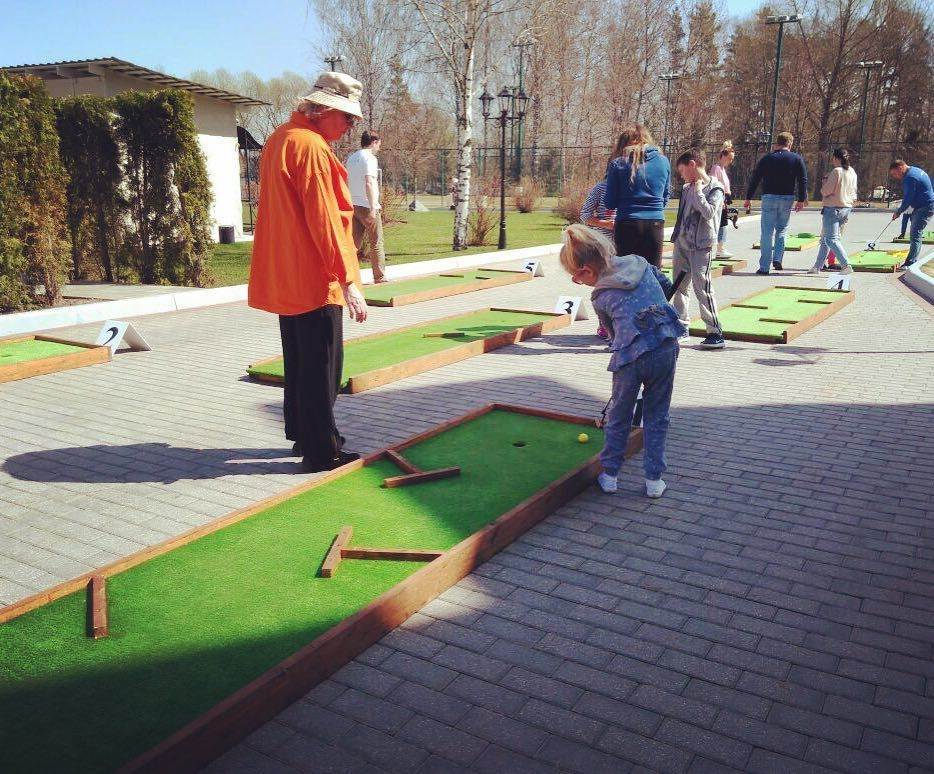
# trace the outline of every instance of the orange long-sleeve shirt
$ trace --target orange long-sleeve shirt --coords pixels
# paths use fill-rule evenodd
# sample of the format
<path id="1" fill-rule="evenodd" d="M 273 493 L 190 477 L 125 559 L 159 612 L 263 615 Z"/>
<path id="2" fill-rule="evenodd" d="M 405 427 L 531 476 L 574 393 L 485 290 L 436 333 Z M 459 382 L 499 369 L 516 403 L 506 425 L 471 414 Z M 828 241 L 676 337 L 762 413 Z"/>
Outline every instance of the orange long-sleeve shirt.
<path id="1" fill-rule="evenodd" d="M 289 121 L 276 129 L 267 140 L 260 160 L 260 195 L 250 271 L 248 301 L 250 306 L 281 315 L 297 315 L 331 304 L 344 304 L 341 283 L 360 281 L 359 268 L 352 236 L 353 208 L 347 182 L 347 172 L 327 143 L 302 113 L 294 112 Z"/>

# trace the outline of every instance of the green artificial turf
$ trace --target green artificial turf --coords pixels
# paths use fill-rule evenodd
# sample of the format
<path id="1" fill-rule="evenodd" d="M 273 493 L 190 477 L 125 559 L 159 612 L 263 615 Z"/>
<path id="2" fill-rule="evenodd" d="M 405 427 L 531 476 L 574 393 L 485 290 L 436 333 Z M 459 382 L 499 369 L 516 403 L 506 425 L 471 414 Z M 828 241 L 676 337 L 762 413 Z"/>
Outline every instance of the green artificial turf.
<path id="1" fill-rule="evenodd" d="M 0 342 L 0 367 L 78 352 L 85 351 L 86 348 L 77 346 L 48 341 L 33 339 L 26 339 L 20 341 Z"/>
<path id="2" fill-rule="evenodd" d="M 481 339 L 548 319 L 550 315 L 531 312 L 513 312 L 480 310 L 398 331 L 393 331 L 356 341 L 351 340 L 345 343 L 342 386 L 346 387 L 350 379 L 361 374 Z M 265 364 L 248 367 L 248 374 L 256 376 L 284 377 L 282 358 Z M 426 333 L 447 333 L 450 337 L 425 337 Z"/>
<path id="3" fill-rule="evenodd" d="M 331 580 L 316 575 L 333 537 L 343 525 L 353 525 L 352 545 L 446 550 L 585 461 L 601 448 L 602 432 L 590 427 L 590 443 L 578 444 L 579 425 L 497 410 L 418 444 L 403 455 L 425 469 L 459 465 L 461 476 L 404 488 L 382 489 L 382 478 L 400 473 L 390 462 L 380 462 L 293 497 L 258 514 L 107 579 L 111 636 L 94 641 L 85 634 L 86 596 L 84 590 L 0 625 L 0 769 L 4 772 L 106 772 L 148 749 L 424 565 L 410 562 L 344 560 Z"/>
<path id="4" fill-rule="evenodd" d="M 874 251 L 864 250 L 848 256 L 848 263 L 857 271 L 892 272 L 893 268 L 901 264 L 908 251 Z"/>
<path id="5" fill-rule="evenodd" d="M 777 341 L 781 341 L 785 330 L 792 324 L 819 312 L 822 308 L 821 304 L 803 302 L 804 300 L 832 302 L 840 299 L 840 294 L 832 291 L 797 288 L 772 288 L 740 302 L 745 305 L 768 306 L 767 310 L 730 305 L 719 310 L 718 315 L 725 337 L 738 334 L 772 337 Z M 706 331 L 702 321 L 698 319 L 691 324 L 691 333 L 700 334 Z M 769 318 L 792 321 L 787 323 L 779 322 L 765 322 L 760 318 Z"/>
<path id="6" fill-rule="evenodd" d="M 405 295 L 471 283 L 481 280 L 499 279 L 509 276 L 513 273 L 500 271 L 486 271 L 479 269 L 467 269 L 465 270 L 452 270 L 448 273 L 365 286 L 364 293 L 367 302 L 389 304 L 392 299 Z M 527 275 L 527 272 L 514 272 L 518 275 Z"/>
<path id="7" fill-rule="evenodd" d="M 934 231 L 926 231 L 922 233 L 922 244 L 934 244 Z M 910 243 L 910 238 L 906 236 L 905 238 L 896 238 L 891 241 L 898 243 Z"/>
<path id="8" fill-rule="evenodd" d="M 799 232 L 798 234 L 787 236 L 785 240 L 785 250 L 797 251 L 806 249 L 818 245 L 821 235 L 808 232 Z M 753 249 L 760 249 L 760 243 L 756 241 L 753 245 Z"/>

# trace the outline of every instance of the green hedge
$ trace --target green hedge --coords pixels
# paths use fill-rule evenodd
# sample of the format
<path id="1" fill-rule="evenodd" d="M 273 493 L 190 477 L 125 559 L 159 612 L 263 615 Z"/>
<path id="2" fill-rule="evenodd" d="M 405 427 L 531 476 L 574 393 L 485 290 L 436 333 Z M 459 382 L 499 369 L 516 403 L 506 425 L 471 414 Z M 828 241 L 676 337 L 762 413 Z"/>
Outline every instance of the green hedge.
<path id="1" fill-rule="evenodd" d="M 73 278 L 101 277 L 106 280 L 203 286 L 211 282 L 206 266 L 211 243 L 210 226 L 211 189 L 194 122 L 194 102 L 190 94 L 177 90 L 130 92 L 111 98 L 85 96 L 52 101 L 40 79 L 0 75 L 0 311 L 16 311 L 59 302 L 60 288 L 70 270 Z"/>

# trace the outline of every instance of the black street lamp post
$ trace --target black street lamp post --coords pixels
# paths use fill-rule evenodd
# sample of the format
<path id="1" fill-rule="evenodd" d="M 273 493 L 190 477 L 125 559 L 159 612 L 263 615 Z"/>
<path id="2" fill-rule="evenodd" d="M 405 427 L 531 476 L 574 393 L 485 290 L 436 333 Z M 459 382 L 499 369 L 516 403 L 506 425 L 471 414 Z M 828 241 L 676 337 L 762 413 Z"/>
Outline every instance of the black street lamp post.
<path id="1" fill-rule="evenodd" d="M 343 56 L 335 53 L 324 57 L 325 64 L 326 63 L 330 71 L 337 71 L 337 65 L 343 61 Z"/>
<path id="2" fill-rule="evenodd" d="M 775 127 L 775 121 L 781 64 L 783 36 L 784 25 L 791 23 L 800 23 L 802 17 L 796 14 L 777 16 L 768 16 L 764 22 L 768 25 L 778 25 L 776 52 L 769 126 L 769 146 L 774 145 Z"/>
<path id="3" fill-rule="evenodd" d="M 868 93 L 871 70 L 876 69 L 882 70 L 883 62 L 878 60 L 873 61 L 861 61 L 857 63 L 857 67 L 865 71 L 864 85 L 861 104 L 861 114 L 858 155 L 858 162 L 860 166 L 860 174 L 862 178 L 868 178 L 869 169 L 867 163 L 868 159 L 864 157 L 864 148 L 867 114 Z"/>
<path id="4" fill-rule="evenodd" d="M 503 87 L 497 96 L 499 103 L 499 115 L 495 117 L 500 125 L 501 133 L 500 156 L 500 217 L 498 249 L 506 249 L 505 189 L 506 163 L 506 130 L 507 124 L 520 121 L 524 117 L 529 97 L 521 89 L 516 93 L 507 87 Z M 488 119 L 492 116 L 490 110 L 494 97 L 485 90 L 480 97 L 484 119 Z"/>
<path id="5" fill-rule="evenodd" d="M 669 133 L 669 126 L 671 87 L 672 81 L 679 79 L 682 75 L 672 72 L 659 75 L 659 79 L 666 82 L 666 93 L 664 123 L 663 155 L 668 155 Z"/>

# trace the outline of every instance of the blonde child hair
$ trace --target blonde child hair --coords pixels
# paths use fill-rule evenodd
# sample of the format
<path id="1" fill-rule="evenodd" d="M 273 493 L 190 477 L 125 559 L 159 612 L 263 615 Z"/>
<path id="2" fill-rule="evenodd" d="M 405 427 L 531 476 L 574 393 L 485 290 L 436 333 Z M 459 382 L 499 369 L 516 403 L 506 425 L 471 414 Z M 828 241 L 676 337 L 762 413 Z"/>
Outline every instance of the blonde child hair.
<path id="1" fill-rule="evenodd" d="M 591 267 L 598 276 L 608 267 L 610 258 L 615 254 L 615 247 L 605 236 L 582 224 L 571 224 L 563 231 L 563 244 L 559 254 L 559 259 L 562 266 L 570 275 L 587 266 Z"/>
<path id="2" fill-rule="evenodd" d="M 735 155 L 733 144 L 731 140 L 725 140 L 722 144 L 721 149 L 719 153 L 719 157 L 721 158 L 729 156 L 731 157 Z"/>

